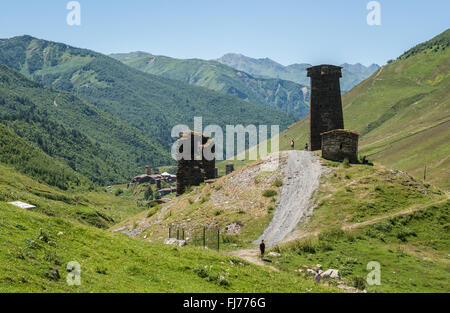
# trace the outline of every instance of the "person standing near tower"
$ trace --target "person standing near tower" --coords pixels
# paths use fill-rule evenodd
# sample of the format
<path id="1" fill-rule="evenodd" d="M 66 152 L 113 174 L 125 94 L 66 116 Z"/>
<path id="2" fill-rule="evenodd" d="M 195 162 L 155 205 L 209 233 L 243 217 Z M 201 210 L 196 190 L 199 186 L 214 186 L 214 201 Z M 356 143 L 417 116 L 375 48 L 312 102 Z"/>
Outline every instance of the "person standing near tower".
<path id="1" fill-rule="evenodd" d="M 262 240 L 260 246 L 260 252 L 261 254 L 260 255 L 262 260 L 264 258 L 265 250 L 265 245 L 264 240 Z"/>

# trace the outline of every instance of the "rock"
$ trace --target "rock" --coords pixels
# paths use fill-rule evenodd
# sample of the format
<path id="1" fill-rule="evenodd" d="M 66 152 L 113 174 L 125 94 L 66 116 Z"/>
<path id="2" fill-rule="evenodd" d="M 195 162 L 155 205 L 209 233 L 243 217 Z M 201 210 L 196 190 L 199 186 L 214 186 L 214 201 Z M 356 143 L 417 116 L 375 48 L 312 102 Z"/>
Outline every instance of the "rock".
<path id="1" fill-rule="evenodd" d="M 186 246 L 186 241 L 184 240 L 178 240 L 174 238 L 169 238 L 167 239 L 166 239 L 164 243 L 167 245 L 176 245 L 180 247 Z"/>
<path id="2" fill-rule="evenodd" d="M 306 272 L 307 275 L 309 276 L 313 276 L 315 277 L 317 273 L 317 272 L 311 269 L 307 269 Z"/>
<path id="3" fill-rule="evenodd" d="M 317 270 L 322 270 L 323 269 L 322 265 L 318 264 L 315 266 Z"/>
<path id="4" fill-rule="evenodd" d="M 276 252 L 269 252 L 268 256 L 276 257 L 280 257 L 282 255 Z"/>
<path id="5" fill-rule="evenodd" d="M 335 269 L 328 269 L 328 270 L 322 273 L 321 276 L 322 278 L 327 279 L 336 280 L 340 280 L 340 278 L 339 271 Z"/>
<path id="6" fill-rule="evenodd" d="M 231 224 L 227 226 L 226 226 L 225 230 L 228 235 L 235 235 L 240 234 L 241 230 L 242 230 L 243 226 L 242 224 L 238 222 L 235 222 Z"/>

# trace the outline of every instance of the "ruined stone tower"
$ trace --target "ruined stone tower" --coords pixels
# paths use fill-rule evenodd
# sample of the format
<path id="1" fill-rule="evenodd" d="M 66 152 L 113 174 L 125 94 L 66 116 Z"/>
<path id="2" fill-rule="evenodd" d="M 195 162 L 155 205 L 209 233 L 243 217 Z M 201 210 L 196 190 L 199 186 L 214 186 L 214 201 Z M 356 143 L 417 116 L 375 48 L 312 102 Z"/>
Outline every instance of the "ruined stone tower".
<path id="1" fill-rule="evenodd" d="M 214 140 L 202 134 L 189 131 L 181 132 L 178 140 L 177 151 L 178 166 L 177 171 L 177 195 L 182 195 L 188 186 L 198 186 L 206 180 L 216 178 L 215 169 L 215 145 Z M 184 151 L 185 147 L 190 148 L 190 151 Z M 206 157 L 209 153 L 213 153 L 210 157 Z M 186 158 L 182 157 L 185 153 Z"/>
<path id="2" fill-rule="evenodd" d="M 341 71 L 342 67 L 330 65 L 319 65 L 307 69 L 307 76 L 311 78 L 310 111 L 310 130 L 309 147 L 310 151 L 321 150 L 321 134 L 336 129 L 344 129 L 344 125 L 340 85 L 340 79 L 342 75 Z"/>

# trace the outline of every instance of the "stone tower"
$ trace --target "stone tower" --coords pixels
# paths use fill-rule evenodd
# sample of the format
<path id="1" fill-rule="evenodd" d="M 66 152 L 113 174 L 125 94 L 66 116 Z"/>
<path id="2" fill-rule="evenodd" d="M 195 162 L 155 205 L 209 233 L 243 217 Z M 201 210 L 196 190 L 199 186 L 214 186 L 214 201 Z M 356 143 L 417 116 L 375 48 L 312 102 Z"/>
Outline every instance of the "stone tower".
<path id="1" fill-rule="evenodd" d="M 215 145 L 214 140 L 200 133 L 197 133 L 190 131 L 181 132 L 178 140 L 177 153 L 178 164 L 177 173 L 177 195 L 182 195 L 188 186 L 198 186 L 206 180 L 212 179 L 216 178 L 215 171 L 215 157 L 213 154 L 208 158 L 206 154 L 210 153 L 215 154 Z M 191 151 L 186 153 L 186 158 L 188 159 L 183 158 L 183 149 L 186 147 L 190 147 Z"/>
<path id="2" fill-rule="evenodd" d="M 309 149 L 313 151 L 321 149 L 321 134 L 336 129 L 344 129 L 344 125 L 340 85 L 340 79 L 342 75 L 341 71 L 342 67 L 330 65 L 319 65 L 307 69 L 307 76 L 311 78 L 310 111 L 310 128 Z"/>

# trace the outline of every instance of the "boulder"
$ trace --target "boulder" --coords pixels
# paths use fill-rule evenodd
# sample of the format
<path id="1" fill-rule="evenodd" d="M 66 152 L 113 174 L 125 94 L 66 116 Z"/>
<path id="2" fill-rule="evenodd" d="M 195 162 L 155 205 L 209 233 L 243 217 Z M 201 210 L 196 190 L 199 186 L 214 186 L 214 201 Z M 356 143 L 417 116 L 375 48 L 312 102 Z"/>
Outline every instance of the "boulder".
<path id="1" fill-rule="evenodd" d="M 184 240 L 178 240 L 175 238 L 169 238 L 167 239 L 166 239 L 164 243 L 167 245 L 176 245 L 181 247 L 186 246 L 186 241 Z"/>
<path id="2" fill-rule="evenodd" d="M 276 252 L 270 252 L 269 251 L 268 256 L 276 257 L 280 257 L 282 255 Z"/>
<path id="3" fill-rule="evenodd" d="M 306 272 L 307 275 L 309 276 L 313 276 L 315 277 L 317 273 L 317 272 L 311 269 L 307 269 Z"/>
<path id="4" fill-rule="evenodd" d="M 327 279 L 336 280 L 340 280 L 340 278 L 339 271 L 335 269 L 328 269 L 328 270 L 322 273 L 321 276 L 322 278 Z"/>
<path id="5" fill-rule="evenodd" d="M 243 226 L 242 224 L 238 222 L 234 222 L 227 226 L 226 226 L 225 230 L 228 235 L 235 235 L 240 234 L 241 230 L 242 230 Z"/>

